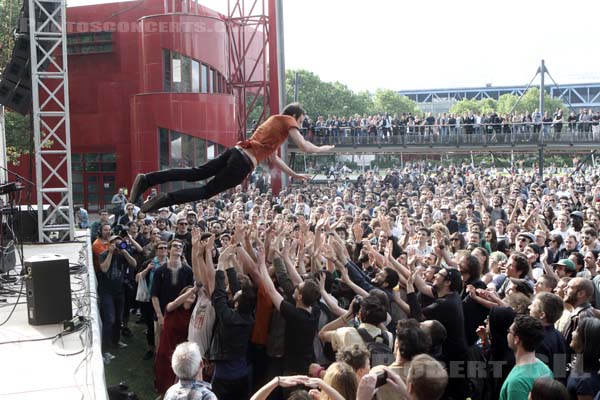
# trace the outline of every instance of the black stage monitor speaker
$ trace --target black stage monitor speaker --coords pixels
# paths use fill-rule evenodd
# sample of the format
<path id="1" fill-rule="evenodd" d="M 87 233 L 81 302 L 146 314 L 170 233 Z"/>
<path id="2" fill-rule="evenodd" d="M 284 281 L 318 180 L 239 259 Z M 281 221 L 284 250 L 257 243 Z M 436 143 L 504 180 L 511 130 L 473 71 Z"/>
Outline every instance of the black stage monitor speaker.
<path id="1" fill-rule="evenodd" d="M 30 325 L 42 325 L 58 323 L 72 319 L 72 309 L 69 268 L 69 262 L 66 257 L 52 254 L 44 254 L 25 259 L 24 266 L 27 276 L 26 281 L 28 320 Z"/>

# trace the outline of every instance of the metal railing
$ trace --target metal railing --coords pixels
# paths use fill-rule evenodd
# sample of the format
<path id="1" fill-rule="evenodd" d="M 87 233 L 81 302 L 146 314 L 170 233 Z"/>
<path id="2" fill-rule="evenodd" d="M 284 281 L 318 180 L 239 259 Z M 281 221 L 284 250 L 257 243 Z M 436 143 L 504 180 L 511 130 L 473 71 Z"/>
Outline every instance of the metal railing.
<path id="1" fill-rule="evenodd" d="M 386 145 L 407 146 L 464 146 L 510 145 L 515 146 L 520 145 L 559 144 L 572 145 L 578 143 L 600 143 L 600 126 L 590 124 L 564 124 L 557 126 L 550 124 L 513 123 L 509 124 L 479 124 L 454 126 L 442 125 L 430 125 L 408 126 L 386 129 L 377 129 L 376 133 L 360 128 L 348 127 L 330 128 L 302 129 L 302 133 L 307 140 L 317 145 L 333 144 L 337 146 L 382 146 Z"/>

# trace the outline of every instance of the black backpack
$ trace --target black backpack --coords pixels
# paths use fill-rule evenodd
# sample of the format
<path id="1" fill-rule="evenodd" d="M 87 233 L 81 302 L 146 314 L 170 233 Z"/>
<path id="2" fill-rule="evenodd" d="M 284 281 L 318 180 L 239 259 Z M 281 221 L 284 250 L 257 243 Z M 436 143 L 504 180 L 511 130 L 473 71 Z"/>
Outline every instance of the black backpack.
<path id="1" fill-rule="evenodd" d="M 374 338 L 363 328 L 358 328 L 357 331 L 365 343 L 370 353 L 370 359 L 371 367 L 382 365 L 388 366 L 395 361 L 395 356 L 389 345 L 389 340 L 387 334 L 383 333 Z"/>

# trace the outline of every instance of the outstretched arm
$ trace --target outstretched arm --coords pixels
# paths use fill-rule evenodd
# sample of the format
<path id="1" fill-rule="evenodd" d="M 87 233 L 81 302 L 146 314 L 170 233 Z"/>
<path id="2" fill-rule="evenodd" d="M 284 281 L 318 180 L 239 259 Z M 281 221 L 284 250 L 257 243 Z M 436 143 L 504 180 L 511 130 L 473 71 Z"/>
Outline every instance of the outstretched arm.
<path id="1" fill-rule="evenodd" d="M 270 158 L 272 164 L 278 168 L 286 174 L 292 177 L 298 179 L 307 180 L 311 177 L 309 175 L 305 175 L 299 174 L 292 170 L 280 157 L 275 154 Z"/>
<path id="2" fill-rule="evenodd" d="M 292 128 L 289 132 L 289 137 L 298 147 L 302 151 L 306 153 L 322 153 L 327 152 L 333 149 L 334 147 L 333 145 L 317 146 L 305 140 L 298 129 Z"/>

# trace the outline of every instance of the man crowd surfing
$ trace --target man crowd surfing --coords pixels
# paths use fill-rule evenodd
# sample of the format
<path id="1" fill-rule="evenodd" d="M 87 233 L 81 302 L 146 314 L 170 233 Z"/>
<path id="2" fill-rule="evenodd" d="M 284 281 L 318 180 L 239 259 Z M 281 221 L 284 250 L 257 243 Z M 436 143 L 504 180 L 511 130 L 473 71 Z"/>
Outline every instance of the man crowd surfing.
<path id="1" fill-rule="evenodd" d="M 600 177 L 592 168 L 551 173 L 541 182 L 532 170 L 506 171 L 467 165 L 435 168 L 419 162 L 388 170 L 382 175 L 370 170 L 354 181 L 340 175 L 325 185 L 305 182 L 274 195 L 265 176 L 254 173 L 246 190 L 240 186 L 207 200 L 168 207 L 146 214 L 129 202 L 111 223 L 109 210 L 102 210 L 91 231 L 101 313 L 103 358 L 108 364 L 131 334 L 130 319 L 137 310 L 146 326 L 147 362 L 154 362 L 154 388 L 165 399 L 467 399 L 600 399 L 600 240 Z"/>

